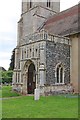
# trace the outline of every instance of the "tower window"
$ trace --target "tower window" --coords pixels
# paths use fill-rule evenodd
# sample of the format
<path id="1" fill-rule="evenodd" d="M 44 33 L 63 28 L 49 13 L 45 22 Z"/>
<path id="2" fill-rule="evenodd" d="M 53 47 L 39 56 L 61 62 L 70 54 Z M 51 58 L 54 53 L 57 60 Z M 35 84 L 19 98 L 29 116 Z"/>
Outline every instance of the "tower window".
<path id="1" fill-rule="evenodd" d="M 31 48 L 30 50 L 30 58 L 31 56 Z"/>
<path id="2" fill-rule="evenodd" d="M 47 7 L 50 7 L 50 0 L 47 0 Z"/>
<path id="3" fill-rule="evenodd" d="M 38 49 L 36 47 L 36 57 L 38 57 Z"/>
<path id="4" fill-rule="evenodd" d="M 32 7 L 32 3 L 31 0 L 30 1 L 30 9 Z"/>

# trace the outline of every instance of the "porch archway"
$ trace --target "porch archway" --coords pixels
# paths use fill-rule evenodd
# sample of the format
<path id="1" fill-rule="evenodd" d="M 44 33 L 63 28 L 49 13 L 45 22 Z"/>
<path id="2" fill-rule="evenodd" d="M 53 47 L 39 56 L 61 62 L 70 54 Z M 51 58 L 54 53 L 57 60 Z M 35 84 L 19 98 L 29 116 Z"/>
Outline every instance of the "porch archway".
<path id="1" fill-rule="evenodd" d="M 33 94 L 34 92 L 35 87 L 36 89 L 36 77 L 35 73 L 36 69 L 35 71 L 35 65 L 32 63 L 31 63 L 28 68 L 28 75 L 27 88 L 27 93 L 29 94 Z"/>

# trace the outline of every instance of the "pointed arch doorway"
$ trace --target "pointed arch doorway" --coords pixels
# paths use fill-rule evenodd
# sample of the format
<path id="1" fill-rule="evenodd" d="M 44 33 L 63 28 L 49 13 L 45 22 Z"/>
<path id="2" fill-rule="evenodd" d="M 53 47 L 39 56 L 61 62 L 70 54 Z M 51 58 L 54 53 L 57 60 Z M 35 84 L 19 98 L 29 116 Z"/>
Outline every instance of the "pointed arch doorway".
<path id="1" fill-rule="evenodd" d="M 30 94 L 34 94 L 34 90 L 36 87 L 36 77 L 35 73 L 36 69 L 35 71 L 35 65 L 32 63 L 31 63 L 28 68 L 28 75 L 27 88 L 27 93 Z"/>

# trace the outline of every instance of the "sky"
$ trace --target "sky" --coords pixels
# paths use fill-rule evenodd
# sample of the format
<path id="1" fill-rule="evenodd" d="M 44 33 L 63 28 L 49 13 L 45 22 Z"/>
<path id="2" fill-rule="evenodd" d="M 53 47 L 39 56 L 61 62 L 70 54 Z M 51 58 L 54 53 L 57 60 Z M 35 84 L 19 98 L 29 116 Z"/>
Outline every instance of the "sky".
<path id="1" fill-rule="evenodd" d="M 9 67 L 11 57 L 12 53 L 12 50 L 16 47 L 17 43 L 17 22 L 19 21 L 21 13 L 21 1 L 23 0 L 0 0 L 0 66 L 5 67 L 3 68 L 8 69 Z M 75 5 L 78 4 L 78 3 L 80 0 L 59 0 L 61 1 L 60 6 L 60 11 L 62 11 Z"/>

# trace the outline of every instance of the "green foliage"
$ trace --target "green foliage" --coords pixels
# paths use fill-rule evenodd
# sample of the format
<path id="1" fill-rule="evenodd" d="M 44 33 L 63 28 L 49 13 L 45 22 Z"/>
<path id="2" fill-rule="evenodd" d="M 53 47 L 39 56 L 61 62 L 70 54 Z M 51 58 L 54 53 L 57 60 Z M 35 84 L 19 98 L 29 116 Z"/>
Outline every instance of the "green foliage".
<path id="1" fill-rule="evenodd" d="M 9 70 L 10 71 L 1 71 L 2 81 L 3 85 L 5 83 L 11 83 L 12 81 L 12 79 L 13 71 Z M 1 82 L 1 78 L 0 80 Z"/>
<path id="2" fill-rule="evenodd" d="M 2 79 L 1 70 L 0 73 L 0 85 L 2 83 Z"/>
<path id="3" fill-rule="evenodd" d="M 2 90 L 0 88 L 0 98 L 2 98 Z"/>
<path id="4" fill-rule="evenodd" d="M 14 48 L 11 56 L 11 59 L 10 66 L 8 70 L 13 70 L 14 68 L 15 56 L 15 50 Z"/>
<path id="5" fill-rule="evenodd" d="M 2 96 L 3 98 L 8 97 L 12 97 L 19 96 L 21 95 L 17 93 L 13 91 L 12 92 L 12 87 L 10 86 L 3 86 L 2 89 Z"/>

